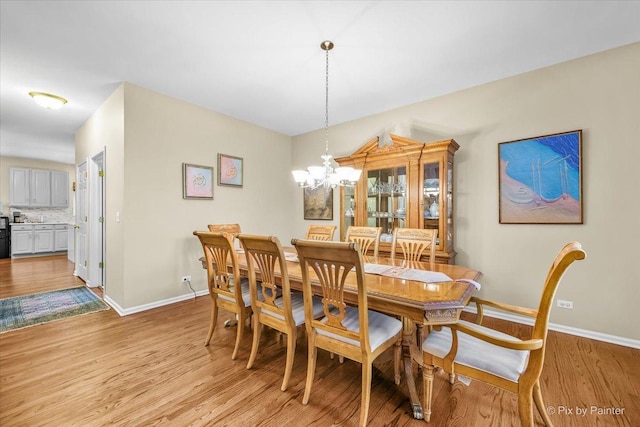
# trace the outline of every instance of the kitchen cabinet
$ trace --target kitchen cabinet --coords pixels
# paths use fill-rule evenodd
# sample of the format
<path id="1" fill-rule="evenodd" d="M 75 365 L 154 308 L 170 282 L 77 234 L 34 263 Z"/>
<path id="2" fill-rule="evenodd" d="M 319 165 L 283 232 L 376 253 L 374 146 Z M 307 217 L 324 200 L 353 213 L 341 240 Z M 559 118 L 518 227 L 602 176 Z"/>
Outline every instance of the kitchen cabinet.
<path id="1" fill-rule="evenodd" d="M 51 170 L 31 169 L 30 198 L 30 207 L 47 207 L 51 205 Z"/>
<path id="2" fill-rule="evenodd" d="M 69 180 L 68 173 L 63 171 L 55 171 L 40 169 L 19 168 L 10 168 L 10 206 L 19 207 L 68 207 L 69 203 Z"/>
<path id="3" fill-rule="evenodd" d="M 51 171 L 51 207 L 69 207 L 69 173 L 62 171 Z"/>
<path id="4" fill-rule="evenodd" d="M 14 224 L 11 224 L 11 257 L 23 255 L 40 254 L 60 252 L 66 251 L 68 246 L 68 224 Z"/>
<path id="5" fill-rule="evenodd" d="M 382 256 L 390 256 L 393 230 L 399 227 L 433 229 L 438 229 L 436 253 L 436 263 L 455 264 L 454 235 L 454 202 L 453 179 L 454 155 L 460 146 L 452 139 L 426 143 L 391 134 L 392 145 L 379 146 L 378 138 L 371 140 L 350 156 L 335 159 L 340 166 L 348 166 L 363 170 L 360 180 L 354 188 L 341 187 L 341 217 L 340 236 L 343 241 L 349 225 L 383 227 L 379 251 Z"/>
<path id="6" fill-rule="evenodd" d="M 12 225 L 11 232 L 11 255 L 32 254 L 34 245 L 33 244 L 33 225 Z"/>
<path id="7" fill-rule="evenodd" d="M 10 206 L 30 206 L 30 182 L 31 170 L 24 168 L 10 168 Z"/>
<path id="8" fill-rule="evenodd" d="M 53 252 L 54 248 L 54 229 L 52 225 L 34 225 L 34 253 Z"/>
<path id="9" fill-rule="evenodd" d="M 54 251 L 64 251 L 68 250 L 68 225 L 64 224 L 59 225 L 54 225 Z"/>

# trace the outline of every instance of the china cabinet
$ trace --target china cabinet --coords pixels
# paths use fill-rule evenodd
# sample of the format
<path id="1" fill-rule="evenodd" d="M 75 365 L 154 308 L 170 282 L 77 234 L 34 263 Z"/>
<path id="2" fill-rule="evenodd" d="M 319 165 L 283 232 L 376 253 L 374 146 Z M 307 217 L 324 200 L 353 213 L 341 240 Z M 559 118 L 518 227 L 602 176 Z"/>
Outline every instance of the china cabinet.
<path id="1" fill-rule="evenodd" d="M 339 165 L 362 169 L 362 176 L 354 188 L 341 187 L 341 204 L 340 237 L 343 241 L 349 225 L 364 226 L 380 226 L 383 230 L 379 250 L 381 256 L 390 256 L 393 229 L 400 227 L 438 229 L 436 256 L 436 262 L 450 264 L 455 263 L 454 236 L 454 191 L 453 187 L 454 155 L 460 146 L 452 139 L 425 143 L 391 134 L 392 145 L 380 146 L 378 138 L 372 139 L 351 155 L 335 159 Z"/>

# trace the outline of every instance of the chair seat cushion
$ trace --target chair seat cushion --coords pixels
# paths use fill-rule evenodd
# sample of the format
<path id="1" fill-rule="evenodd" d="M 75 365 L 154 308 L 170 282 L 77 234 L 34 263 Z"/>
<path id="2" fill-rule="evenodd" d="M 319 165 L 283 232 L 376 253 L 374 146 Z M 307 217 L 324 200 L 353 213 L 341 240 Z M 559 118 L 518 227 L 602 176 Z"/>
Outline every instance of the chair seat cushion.
<path id="1" fill-rule="evenodd" d="M 303 294 L 300 292 L 291 292 L 291 301 L 293 318 L 296 326 L 302 325 L 305 321 L 304 304 Z M 312 297 L 313 309 L 313 317 L 316 318 L 320 317 L 323 313 L 323 305 L 321 299 L 315 296 Z M 263 308 L 262 312 L 272 316 L 281 320 L 285 320 L 283 315 Z M 282 297 L 278 297 L 274 302 L 281 310 L 284 306 L 284 301 Z"/>
<path id="2" fill-rule="evenodd" d="M 369 340 L 372 352 L 380 346 L 399 333 L 402 329 L 402 322 L 394 317 L 383 314 L 375 311 L 368 310 L 369 336 Z M 359 333 L 359 316 L 357 307 L 347 307 L 345 311 L 345 317 L 342 322 L 347 330 Z M 350 339 L 321 329 L 317 329 L 317 334 L 328 336 L 355 346 L 361 345 L 357 340 Z M 321 321 L 326 323 L 327 320 L 325 316 Z"/>
<path id="3" fill-rule="evenodd" d="M 251 304 L 250 298 L 249 281 L 248 277 L 241 277 L 241 282 L 242 296 L 244 307 L 249 307 Z M 231 275 L 229 278 L 229 289 L 233 294 L 234 290 L 235 280 Z M 223 294 L 219 294 L 219 298 L 230 301 L 235 301 L 235 299 Z"/>
<path id="4" fill-rule="evenodd" d="M 455 363 L 487 372 L 513 382 L 517 382 L 521 374 L 526 368 L 529 352 L 508 349 L 494 345 L 461 332 L 457 330 L 458 342 L 458 349 L 455 359 Z M 444 326 L 440 331 L 432 330 L 424 341 L 422 347 L 423 351 L 439 358 L 444 358 L 451 348 L 452 336 L 450 328 Z M 460 321 L 459 323 L 467 325 L 472 328 L 483 332 L 494 337 L 513 340 L 519 340 L 510 335 L 466 321 Z"/>

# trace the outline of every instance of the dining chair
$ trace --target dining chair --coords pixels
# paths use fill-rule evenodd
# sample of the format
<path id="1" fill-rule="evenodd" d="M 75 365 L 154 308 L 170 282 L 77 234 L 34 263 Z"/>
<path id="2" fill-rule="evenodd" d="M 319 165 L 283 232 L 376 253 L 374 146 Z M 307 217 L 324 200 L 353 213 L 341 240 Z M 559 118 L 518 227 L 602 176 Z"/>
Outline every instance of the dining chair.
<path id="1" fill-rule="evenodd" d="M 426 421 L 430 421 L 434 369 L 439 367 L 449 374 L 449 383 L 454 384 L 456 374 L 481 381 L 517 394 L 520 422 L 522 426 L 534 426 L 533 401 L 547 427 L 552 425 L 542 398 L 539 379 L 543 368 L 550 311 L 555 293 L 563 274 L 574 261 L 585 259 L 586 255 L 579 242 L 570 242 L 561 249 L 550 268 L 547 275 L 538 309 L 527 308 L 476 298 L 471 299 L 477 306 L 476 323 L 464 321 L 431 332 L 424 341 L 423 346 L 424 416 Z M 488 306 L 496 309 L 534 318 L 534 324 L 531 337 L 525 341 L 481 325 L 483 318 L 483 306 Z"/>
<path id="2" fill-rule="evenodd" d="M 276 236 L 259 236 L 244 234 L 240 234 L 238 238 L 245 252 L 249 273 L 249 279 L 251 302 L 253 313 L 253 341 L 247 369 L 251 369 L 256 360 L 263 324 L 285 334 L 287 338 L 287 352 L 284 377 L 281 388 L 282 392 L 286 390 L 292 372 L 297 338 L 297 328 L 305 322 L 305 317 L 303 296 L 301 292 L 291 292 L 285 256 L 281 244 Z M 323 304 L 316 296 L 312 300 L 312 312 L 314 317 L 320 317 L 323 312 Z M 261 276 L 261 281 L 257 282 L 257 272 Z"/>
<path id="3" fill-rule="evenodd" d="M 421 261 L 422 256 L 428 252 L 429 258 L 429 270 L 435 271 L 435 251 L 437 244 L 436 242 L 438 230 L 434 229 L 402 228 L 394 228 L 391 249 L 391 260 L 395 260 L 398 249 L 399 248 L 402 253 L 403 258 L 409 266 L 412 263 Z"/>
<path id="4" fill-rule="evenodd" d="M 232 359 L 236 358 L 244 331 L 246 321 L 250 316 L 252 311 L 248 278 L 240 276 L 236 251 L 233 248 L 233 236 L 228 233 L 221 233 L 194 231 L 193 234 L 199 238 L 203 248 L 206 264 L 209 294 L 211 298 L 211 315 L 210 324 L 205 346 L 208 346 L 215 330 L 219 307 L 236 314 L 238 320 L 236 339 Z M 227 267 L 230 261 L 232 272 L 230 275 Z M 237 285 L 240 280 L 240 286 Z"/>
<path id="5" fill-rule="evenodd" d="M 321 225 L 309 225 L 305 238 L 309 240 L 316 240 L 329 241 L 333 240 L 335 232 L 337 226 L 333 225 L 329 226 Z"/>
<path id="6" fill-rule="evenodd" d="M 208 230 L 211 232 L 224 232 L 230 234 L 233 238 L 233 248 L 236 249 L 238 248 L 237 238 L 241 231 L 241 226 L 236 223 L 229 223 L 227 224 L 224 223 L 220 224 L 208 224 Z M 237 318 L 232 319 L 225 320 L 224 326 L 227 327 L 233 326 L 237 324 Z"/>
<path id="7" fill-rule="evenodd" d="M 318 348 L 341 355 L 362 364 L 362 389 L 360 419 L 360 427 L 367 424 L 371 387 L 373 361 L 387 349 L 394 347 L 394 371 L 396 384 L 400 383 L 400 359 L 402 328 L 402 322 L 394 317 L 368 309 L 368 302 L 363 267 L 363 258 L 357 243 L 349 242 L 330 242 L 293 239 L 292 244 L 296 248 L 301 265 L 308 345 L 308 365 L 303 404 L 308 404 L 314 378 L 317 352 Z M 313 299 L 312 280 L 321 293 L 323 306 L 324 317 L 316 320 L 313 316 Z M 357 292 L 357 306 L 347 306 L 344 296 L 345 286 L 350 287 L 353 292 Z"/>
<path id="8" fill-rule="evenodd" d="M 241 226 L 238 224 L 233 224 L 208 224 L 208 230 L 211 232 L 224 232 L 229 234 L 233 236 L 234 246 L 235 248 L 235 242 L 238 236 L 241 232 Z"/>
<path id="9" fill-rule="evenodd" d="M 345 242 L 354 242 L 359 244 L 362 255 L 366 256 L 371 246 L 373 245 L 374 258 L 378 256 L 380 238 L 382 231 L 382 227 L 371 227 L 349 226 L 345 238 Z"/>

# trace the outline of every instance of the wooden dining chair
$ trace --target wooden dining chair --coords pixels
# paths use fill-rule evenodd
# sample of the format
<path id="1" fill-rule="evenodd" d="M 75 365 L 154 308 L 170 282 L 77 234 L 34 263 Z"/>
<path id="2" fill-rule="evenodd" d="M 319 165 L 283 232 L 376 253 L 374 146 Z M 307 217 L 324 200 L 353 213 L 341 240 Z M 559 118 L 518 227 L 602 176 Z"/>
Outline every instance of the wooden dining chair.
<path id="1" fill-rule="evenodd" d="M 362 255 L 366 256 L 371 246 L 373 245 L 374 258 L 378 256 L 380 238 L 382 231 L 382 227 L 370 227 L 350 226 L 347 230 L 345 238 L 345 242 L 354 242 L 359 244 Z"/>
<path id="2" fill-rule="evenodd" d="M 238 238 L 245 252 L 249 271 L 249 278 L 251 302 L 253 313 L 253 341 L 247 369 L 251 369 L 256 360 L 263 324 L 285 334 L 287 338 L 287 352 L 284 377 L 281 390 L 286 390 L 292 372 L 297 338 L 297 328 L 305 322 L 304 304 L 302 292 L 291 292 L 285 257 L 280 242 L 276 236 L 259 236 L 244 234 L 240 234 Z M 323 314 L 323 303 L 315 296 L 312 301 L 312 310 L 314 318 Z M 256 272 L 261 276 L 261 282 L 256 281 Z"/>
<path id="3" fill-rule="evenodd" d="M 525 308 L 477 298 L 471 298 L 477 307 L 476 323 L 462 321 L 438 331 L 434 329 L 427 337 L 422 346 L 423 354 L 424 408 L 425 421 L 430 421 L 434 370 L 438 366 L 449 374 L 449 383 L 454 384 L 456 374 L 472 378 L 515 393 L 518 397 L 518 407 L 521 426 L 534 426 L 533 401 L 537 407 L 546 426 L 552 425 L 543 401 L 539 380 L 544 361 L 550 311 L 556 290 L 563 275 L 569 266 L 575 261 L 584 259 L 586 255 L 579 242 L 570 242 L 563 247 L 556 257 L 547 274 L 540 303 L 538 309 Z M 531 337 L 525 341 L 480 325 L 483 319 L 483 305 L 535 319 Z"/>
<path id="4" fill-rule="evenodd" d="M 208 346 L 215 330 L 219 307 L 236 314 L 238 320 L 236 339 L 232 359 L 236 358 L 244 331 L 246 321 L 250 316 L 252 311 L 248 278 L 240 278 L 237 255 L 233 247 L 233 239 L 232 234 L 194 231 L 193 234 L 199 238 L 203 248 L 206 264 L 209 294 L 211 298 L 211 315 L 210 324 L 205 346 Z M 231 261 L 232 271 L 230 275 L 227 265 Z M 241 285 L 237 286 L 238 277 Z"/>
<path id="5" fill-rule="evenodd" d="M 329 241 L 333 240 L 335 232 L 337 226 L 333 225 L 309 225 L 305 238 L 309 240 L 316 240 Z"/>
<path id="6" fill-rule="evenodd" d="M 409 264 L 413 262 L 419 262 L 424 254 L 428 252 L 430 268 L 431 271 L 435 270 L 435 251 L 437 244 L 436 242 L 438 230 L 434 229 L 402 228 L 398 227 L 393 230 L 393 238 L 391 248 L 391 259 L 395 261 L 398 247 L 402 253 L 403 259 Z"/>
<path id="7" fill-rule="evenodd" d="M 394 346 L 394 370 L 396 385 L 400 382 L 400 357 L 402 330 L 402 322 L 394 317 L 374 311 L 368 310 L 367 294 L 363 268 L 363 258 L 357 243 L 341 242 L 329 242 L 293 239 L 292 243 L 296 248 L 301 265 L 308 341 L 308 365 L 303 404 L 308 404 L 314 378 L 317 352 L 318 348 L 341 355 L 362 364 L 362 389 L 360 419 L 360 425 L 365 426 L 367 422 L 371 389 L 372 363 L 381 353 Z M 313 300 L 312 279 L 315 287 L 317 282 L 322 297 L 324 317 L 316 320 L 313 316 Z M 357 294 L 357 306 L 347 306 L 344 299 L 345 285 L 352 287 Z"/>
<path id="8" fill-rule="evenodd" d="M 230 224 L 208 224 L 208 230 L 211 232 L 217 232 L 221 233 L 224 232 L 229 234 L 233 237 L 234 241 L 234 248 L 235 246 L 235 241 L 241 232 L 241 226 L 238 224 L 234 224 L 228 223 Z"/>

